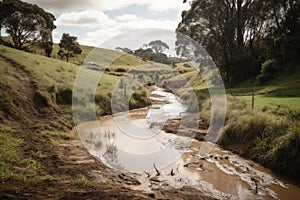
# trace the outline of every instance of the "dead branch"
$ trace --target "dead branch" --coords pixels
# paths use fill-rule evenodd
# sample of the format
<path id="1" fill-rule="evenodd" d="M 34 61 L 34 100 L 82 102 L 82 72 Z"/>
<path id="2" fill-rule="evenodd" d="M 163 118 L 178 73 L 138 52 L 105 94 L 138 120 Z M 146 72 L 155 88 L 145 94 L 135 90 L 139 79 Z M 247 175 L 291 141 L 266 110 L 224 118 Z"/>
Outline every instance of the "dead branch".
<path id="1" fill-rule="evenodd" d="M 171 176 L 174 176 L 175 174 L 172 168 L 170 175 L 171 173 Z"/>
<path id="2" fill-rule="evenodd" d="M 198 162 L 190 162 L 192 163 L 188 163 L 183 166 L 185 167 L 189 167 L 189 166 L 194 164 L 197 165 L 201 163 Z"/>
<path id="3" fill-rule="evenodd" d="M 257 180 L 253 177 L 251 177 L 251 179 L 255 184 L 255 194 L 258 194 L 258 185 Z"/>
<path id="4" fill-rule="evenodd" d="M 145 171 L 144 172 L 147 176 L 147 178 L 150 178 L 151 174 Z"/>
<path id="5" fill-rule="evenodd" d="M 154 162 L 153 166 L 157 174 L 156 175 L 156 176 L 160 176 L 161 175 L 158 169 L 156 167 Z"/>

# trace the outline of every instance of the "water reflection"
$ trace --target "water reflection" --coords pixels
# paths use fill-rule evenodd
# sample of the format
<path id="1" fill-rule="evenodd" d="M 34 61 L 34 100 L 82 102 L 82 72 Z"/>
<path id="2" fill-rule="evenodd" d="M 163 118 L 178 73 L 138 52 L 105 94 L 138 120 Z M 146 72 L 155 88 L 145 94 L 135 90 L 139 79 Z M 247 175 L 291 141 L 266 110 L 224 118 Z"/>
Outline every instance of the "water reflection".
<path id="1" fill-rule="evenodd" d="M 251 161 L 243 159 L 236 155 L 222 149 L 216 145 L 213 150 L 207 155 L 200 154 L 200 150 L 203 145 L 207 147 L 213 144 L 205 142 L 199 142 L 187 137 L 182 137 L 171 134 L 167 134 L 161 130 L 162 125 L 167 119 L 180 117 L 182 112 L 186 109 L 178 102 L 173 94 L 166 92 L 158 87 L 152 94 L 153 105 L 149 108 L 136 110 L 114 116 L 109 116 L 95 122 L 82 123 L 80 135 L 90 153 L 102 160 L 107 165 L 116 169 L 138 173 L 137 177 L 142 184 L 134 189 L 147 190 L 173 186 L 172 187 L 179 188 L 185 186 L 191 186 L 205 191 L 209 194 L 216 198 L 243 199 L 274 199 L 282 197 L 295 197 L 300 195 L 300 189 L 294 186 L 288 186 L 277 178 L 269 171 Z M 154 164 L 159 170 L 161 174 L 157 176 L 154 168 Z M 292 191 L 292 195 L 288 194 Z"/>

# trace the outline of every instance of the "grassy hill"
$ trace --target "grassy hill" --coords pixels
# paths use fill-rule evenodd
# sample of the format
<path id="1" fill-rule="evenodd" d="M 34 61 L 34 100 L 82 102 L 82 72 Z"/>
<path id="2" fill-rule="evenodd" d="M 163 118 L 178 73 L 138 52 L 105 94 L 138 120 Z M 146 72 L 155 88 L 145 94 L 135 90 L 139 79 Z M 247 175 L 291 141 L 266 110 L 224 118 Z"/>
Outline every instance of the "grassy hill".
<path id="1" fill-rule="evenodd" d="M 77 57 L 72 58 L 69 63 L 56 57 L 57 45 L 54 46 L 53 57 L 49 59 L 37 52 L 33 54 L 0 45 L 0 87 L 1 91 L 0 102 L 0 156 L 0 180 L 11 184 L 0 187 L 0 191 L 9 190 L 16 190 L 16 182 L 28 183 L 28 187 L 22 187 L 17 191 L 34 190 L 35 185 L 39 184 L 46 187 L 49 183 L 53 184 L 68 183 L 65 187 L 83 188 L 87 189 L 96 185 L 87 184 L 88 180 L 87 168 L 103 171 L 103 165 L 97 163 L 74 167 L 67 159 L 59 159 L 61 151 L 71 153 L 69 145 L 76 141 L 77 136 L 68 134 L 73 125 L 71 108 L 73 83 L 79 70 L 83 69 L 88 71 L 92 76 L 97 74 L 105 66 L 109 65 L 98 84 L 95 96 L 96 106 L 96 111 L 99 117 L 110 113 L 110 93 L 116 88 L 120 88 L 120 78 L 126 73 L 133 69 L 134 74 L 123 76 L 146 82 L 152 82 L 157 71 L 161 71 L 160 81 L 168 80 L 172 84 L 179 86 L 182 84 L 180 76 L 176 76 L 169 70 L 175 70 L 189 81 L 190 86 L 196 91 L 201 109 L 201 117 L 208 126 L 210 119 L 210 101 L 205 99 L 208 93 L 205 83 L 196 71 L 185 63 L 169 66 L 152 62 L 145 62 L 140 58 L 126 54 L 119 57 L 119 53 L 115 51 L 82 46 L 84 52 Z M 298 70 L 292 75 L 285 75 L 264 85 L 259 85 L 256 80 L 248 80 L 234 88 L 225 88 L 228 94 L 228 102 L 226 123 L 219 142 L 223 147 L 259 162 L 286 175 L 296 176 L 300 152 L 299 146 L 300 140 L 299 130 L 300 106 L 300 74 Z M 146 87 L 138 88 L 133 83 L 129 82 L 127 87 L 135 90 L 136 95 L 130 101 L 130 108 L 136 108 L 145 106 L 149 104 L 147 96 L 150 90 Z M 102 190 L 113 191 L 119 186 L 114 184 L 104 185 Z M 254 91 L 255 95 L 255 110 L 251 111 L 251 95 Z M 185 91 L 181 91 L 180 98 L 187 100 L 189 94 Z M 63 163 L 66 168 L 57 170 L 57 162 Z M 91 61 L 97 65 L 78 65 L 79 63 Z M 77 108 L 83 112 L 87 110 L 85 106 Z M 141 65 L 145 68 L 134 68 Z M 109 63 L 110 59 L 115 61 Z"/>
<path id="2" fill-rule="evenodd" d="M 35 198 L 42 199 L 46 196 L 56 199 L 74 197 L 85 198 L 84 195 L 95 196 L 105 199 L 120 197 L 124 199 L 147 199 L 147 195 L 124 188 L 121 183 L 124 182 L 116 172 L 106 168 L 104 165 L 87 153 L 76 134 L 70 134 L 73 124 L 71 108 L 73 84 L 80 66 L 53 58 L 48 58 L 39 54 L 28 53 L 0 45 L 0 140 L 0 178 L 1 182 L 0 189 L 0 198 Z M 144 64 L 153 66 L 153 63 L 147 63 L 136 57 L 129 55 L 124 55 L 117 59 L 109 66 L 110 70 L 104 73 L 99 83 L 95 96 L 97 113 L 99 117 L 110 112 L 106 103 L 111 101 L 109 94 L 118 84 L 120 77 L 114 70 L 121 68 L 127 70 L 137 65 Z M 131 107 L 143 107 L 148 104 L 147 88 L 136 89 L 137 96 L 131 99 Z M 101 176 L 110 177 L 108 182 L 100 184 L 98 174 L 90 175 L 90 171 L 99 171 Z M 109 50 L 100 49 L 103 59 L 117 53 Z M 83 69 L 89 71 L 92 75 L 98 72 L 82 65 Z M 82 61 L 83 57 L 78 59 Z"/>

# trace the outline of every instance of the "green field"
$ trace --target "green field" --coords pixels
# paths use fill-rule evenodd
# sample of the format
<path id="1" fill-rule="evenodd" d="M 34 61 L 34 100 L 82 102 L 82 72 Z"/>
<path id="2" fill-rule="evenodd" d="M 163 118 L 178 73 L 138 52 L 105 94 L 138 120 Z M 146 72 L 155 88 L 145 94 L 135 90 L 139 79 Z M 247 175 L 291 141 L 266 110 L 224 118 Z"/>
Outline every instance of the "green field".
<path id="1" fill-rule="evenodd" d="M 256 95 L 254 99 L 254 108 L 260 110 L 267 109 L 268 107 L 271 108 L 278 108 L 276 107 L 288 108 L 295 111 L 300 111 L 300 97 L 271 97 L 267 95 Z M 249 107 L 253 106 L 252 105 L 252 96 L 238 96 L 238 99 L 242 99 L 241 100 L 246 102 Z"/>

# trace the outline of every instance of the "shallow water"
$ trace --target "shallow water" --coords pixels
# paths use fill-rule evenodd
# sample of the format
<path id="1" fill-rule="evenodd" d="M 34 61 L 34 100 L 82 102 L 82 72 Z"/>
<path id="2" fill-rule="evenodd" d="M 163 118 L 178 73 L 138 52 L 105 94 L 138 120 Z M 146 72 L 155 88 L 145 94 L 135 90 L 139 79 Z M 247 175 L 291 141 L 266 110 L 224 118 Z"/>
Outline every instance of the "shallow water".
<path id="1" fill-rule="evenodd" d="M 134 189 L 148 191 L 166 187 L 172 187 L 179 188 L 185 186 L 191 186 L 203 191 L 215 198 L 230 199 L 300 199 L 300 189 L 275 176 L 271 171 L 266 169 L 252 161 L 244 159 L 228 151 L 223 150 L 221 147 L 205 142 L 200 142 L 190 138 L 177 136 L 172 134 L 168 134 L 161 130 L 163 124 L 167 119 L 180 117 L 185 109 L 179 102 L 173 94 L 166 92 L 160 88 L 156 88 L 152 93 L 152 97 L 153 102 L 151 108 L 140 109 L 127 112 L 112 116 L 108 116 L 103 118 L 99 121 L 85 123 L 78 126 L 78 131 L 81 138 L 90 153 L 102 160 L 108 166 L 126 172 L 134 172 L 135 177 L 143 184 L 132 187 Z M 209 154 L 201 155 L 201 147 L 213 145 L 212 150 Z M 154 165 L 162 175 L 156 176 Z"/>

